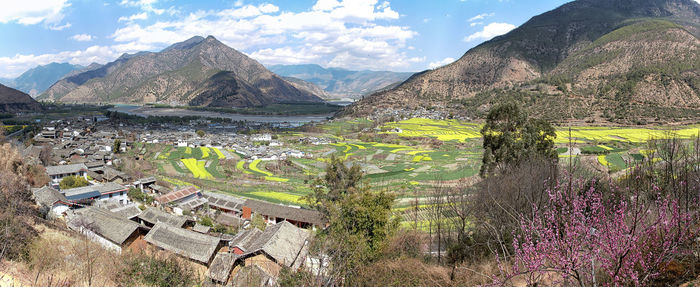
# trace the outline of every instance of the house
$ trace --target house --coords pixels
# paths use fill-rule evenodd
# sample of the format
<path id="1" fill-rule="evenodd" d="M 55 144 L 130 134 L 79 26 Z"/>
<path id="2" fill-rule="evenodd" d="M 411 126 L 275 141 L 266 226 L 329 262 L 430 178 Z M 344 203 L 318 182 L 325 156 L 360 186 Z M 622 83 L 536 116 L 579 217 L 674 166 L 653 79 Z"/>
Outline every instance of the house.
<path id="1" fill-rule="evenodd" d="M 145 237 L 145 241 L 158 248 L 169 251 L 203 265 L 209 266 L 215 254 L 223 247 L 219 238 L 176 227 L 163 223 L 157 223 Z"/>
<path id="2" fill-rule="evenodd" d="M 85 204 L 90 204 L 94 201 L 114 201 L 123 204 L 130 203 L 127 194 L 128 188 L 115 183 L 104 183 L 106 184 L 93 185 L 63 190 L 61 192 L 68 200 Z"/>
<path id="3" fill-rule="evenodd" d="M 88 169 L 85 164 L 80 163 L 78 164 L 62 165 L 54 166 L 50 166 L 46 167 L 47 174 L 51 180 L 51 185 L 57 186 L 63 178 L 70 176 L 79 176 L 85 178 L 87 181 L 87 175 Z"/>
<path id="4" fill-rule="evenodd" d="M 130 177 L 124 173 L 113 168 L 109 167 L 105 167 L 104 169 L 104 173 L 102 177 L 103 180 L 107 182 L 111 182 L 121 184 L 127 183 Z"/>
<path id="5" fill-rule="evenodd" d="M 137 204 L 132 203 L 132 204 L 121 206 L 115 208 L 109 209 L 112 212 L 123 218 L 131 220 L 137 220 L 138 216 L 142 213 L 142 210 L 138 208 Z"/>
<path id="6" fill-rule="evenodd" d="M 38 189 L 33 190 L 33 198 L 37 203 L 41 209 L 46 211 L 47 218 L 52 218 L 61 217 L 64 213 L 68 211 L 73 204 L 72 202 L 68 200 L 65 196 L 58 191 L 48 186 L 43 187 Z"/>
<path id="7" fill-rule="evenodd" d="M 181 228 L 191 224 L 194 221 L 186 217 L 173 215 L 157 209 L 155 208 L 148 208 L 137 216 L 140 223 L 146 226 L 152 227 L 159 223 L 165 223 L 172 226 Z"/>
<path id="8" fill-rule="evenodd" d="M 192 229 L 192 231 L 199 232 L 197 233 L 208 234 L 211 229 L 211 227 L 197 223 L 196 223 Z"/>
<path id="9" fill-rule="evenodd" d="M 150 189 L 150 187 L 156 183 L 156 178 L 151 176 L 151 177 L 142 178 L 137 181 L 133 183 L 134 186 L 140 189 L 145 192 L 146 192 L 146 189 Z"/>
<path id="10" fill-rule="evenodd" d="M 298 268 L 305 262 L 308 251 L 308 242 L 310 235 L 309 231 L 295 226 L 288 222 L 281 222 L 266 228 L 263 232 L 247 230 L 241 232 L 240 236 L 236 236 L 231 244 L 234 248 L 232 253 L 219 253 L 212 262 L 207 275 L 214 282 L 225 285 L 229 283 L 230 279 L 240 276 L 238 272 L 247 272 L 244 268 L 257 267 L 271 278 L 277 278 L 282 267 Z M 241 252 L 236 251 L 239 246 Z"/>
<path id="11" fill-rule="evenodd" d="M 124 248 L 135 250 L 139 250 L 145 246 L 144 237 L 148 230 L 137 223 L 121 217 L 103 208 L 93 206 L 74 211 L 67 222 L 68 228 L 85 235 L 91 240 L 98 243 L 107 249 L 121 253 Z"/>
<path id="12" fill-rule="evenodd" d="M 241 216 L 242 212 L 242 208 L 246 200 L 241 198 L 208 192 L 203 192 L 203 198 L 207 199 L 210 208 L 222 211 L 224 213 Z"/>
<path id="13" fill-rule="evenodd" d="M 279 223 L 283 221 L 286 221 L 298 227 L 305 228 L 316 227 L 325 228 L 326 222 L 321 213 L 315 210 L 306 209 L 284 205 L 269 203 L 257 200 L 246 199 L 242 208 L 243 212 L 241 217 L 248 220 L 252 219 L 252 214 L 260 214 L 268 225 Z"/>
<path id="14" fill-rule="evenodd" d="M 163 205 L 168 204 L 176 204 L 183 201 L 197 197 L 202 196 L 199 190 L 192 186 L 186 188 L 171 192 L 160 196 L 155 199 L 158 202 Z"/>

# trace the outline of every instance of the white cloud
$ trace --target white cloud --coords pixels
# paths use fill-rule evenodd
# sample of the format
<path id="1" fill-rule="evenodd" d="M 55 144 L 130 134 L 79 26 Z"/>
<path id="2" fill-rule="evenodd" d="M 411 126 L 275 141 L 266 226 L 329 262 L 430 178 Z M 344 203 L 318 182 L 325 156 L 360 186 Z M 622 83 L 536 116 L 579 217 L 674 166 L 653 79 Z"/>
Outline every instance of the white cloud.
<path id="1" fill-rule="evenodd" d="M 152 6 L 158 2 L 158 0 L 122 0 L 119 4 L 119 5 L 127 7 L 137 7 L 141 9 L 143 11 L 153 13 L 159 15 L 160 15 L 167 11 L 164 9 L 159 9 Z"/>
<path id="2" fill-rule="evenodd" d="M 406 47 L 406 42 L 418 34 L 409 28 L 377 22 L 399 19 L 399 14 L 392 9 L 389 2 L 374 0 L 318 0 L 310 10 L 296 13 L 281 10 L 277 6 L 270 4 L 246 5 L 219 11 L 196 11 L 180 19 L 172 21 L 161 21 L 146 26 L 130 23 L 114 32 L 113 39 L 120 43 L 137 43 L 157 47 L 163 47 L 196 35 L 204 36 L 211 35 L 233 48 L 247 51 L 253 57 L 266 64 L 313 62 L 325 65 L 352 68 L 367 68 L 384 69 L 388 67 L 408 67 L 417 61 L 424 61 L 424 58 L 411 58 L 401 50 Z"/>
<path id="3" fill-rule="evenodd" d="M 0 77 L 14 78 L 29 69 L 41 65 L 45 65 L 54 62 L 67 62 L 73 64 L 88 65 L 94 62 L 101 63 L 105 63 L 115 59 L 124 53 L 132 53 L 140 50 L 132 50 L 127 47 L 122 47 L 114 46 L 110 47 L 102 46 L 92 46 L 83 50 L 73 51 L 66 51 L 57 53 L 37 55 L 32 54 L 26 55 L 18 54 L 12 57 L 0 57 Z"/>
<path id="4" fill-rule="evenodd" d="M 2 8 L 0 8 L 0 23 L 4 23 L 15 22 L 24 25 L 33 25 L 41 23 L 50 24 L 55 24 L 60 22 L 64 16 L 62 10 L 70 5 L 67 0 L 24 0 L 22 1 L 2 1 Z"/>
<path id="5" fill-rule="evenodd" d="M 93 62 L 104 63 L 112 61 L 124 53 L 132 53 L 140 51 L 154 51 L 197 35 L 202 36 L 212 35 L 227 45 L 244 52 L 265 64 L 317 63 L 322 65 L 355 69 L 405 70 L 425 62 L 425 58 L 408 55 L 407 42 L 418 34 L 407 27 L 395 25 L 389 23 L 401 16 L 391 8 L 390 3 L 379 0 L 319 0 L 310 10 L 299 12 L 280 11 L 279 7 L 272 4 L 250 5 L 245 4 L 231 9 L 210 11 L 197 11 L 169 20 L 162 20 L 146 25 L 137 21 L 129 21 L 129 18 L 138 19 L 142 13 L 151 14 L 148 10 L 157 4 L 156 0 L 120 0 L 119 5 L 140 8 L 140 12 L 125 19 L 120 27 L 109 37 L 115 43 L 105 46 L 95 46 L 82 50 L 39 55 L 16 55 L 12 57 L 0 57 L 0 77 L 13 77 L 37 65 L 59 62 L 87 65 Z"/>
<path id="6" fill-rule="evenodd" d="M 72 40 L 83 42 L 91 41 L 95 38 L 91 35 L 87 34 L 77 34 L 73 36 L 71 38 Z"/>
<path id="7" fill-rule="evenodd" d="M 478 20 L 482 20 L 488 17 L 492 17 L 495 16 L 495 13 L 484 13 L 477 15 L 467 20 L 470 22 L 473 22 Z"/>
<path id="8" fill-rule="evenodd" d="M 440 61 L 432 62 L 429 63 L 428 68 L 430 69 L 434 69 L 451 63 L 455 61 L 455 59 L 451 57 L 447 57 Z"/>
<path id="9" fill-rule="evenodd" d="M 146 12 L 142 12 L 142 13 L 135 14 L 128 17 L 124 16 L 121 17 L 117 20 L 120 22 L 125 21 L 129 22 L 137 20 L 145 20 L 149 17 L 148 16 Z"/>
<path id="10" fill-rule="evenodd" d="M 485 26 L 484 26 L 482 30 L 468 36 L 464 38 L 464 42 L 470 42 L 476 40 L 485 40 L 493 38 L 493 37 L 505 34 L 517 27 L 513 24 L 505 23 L 491 23 Z"/>
<path id="11" fill-rule="evenodd" d="M 470 27 L 472 27 L 484 25 L 484 22 L 472 22 L 471 24 L 470 22 Z"/>
<path id="12" fill-rule="evenodd" d="M 73 25 L 69 22 L 68 22 L 63 25 L 61 25 L 55 24 L 48 27 L 50 30 L 59 31 L 66 29 L 71 27 Z"/>

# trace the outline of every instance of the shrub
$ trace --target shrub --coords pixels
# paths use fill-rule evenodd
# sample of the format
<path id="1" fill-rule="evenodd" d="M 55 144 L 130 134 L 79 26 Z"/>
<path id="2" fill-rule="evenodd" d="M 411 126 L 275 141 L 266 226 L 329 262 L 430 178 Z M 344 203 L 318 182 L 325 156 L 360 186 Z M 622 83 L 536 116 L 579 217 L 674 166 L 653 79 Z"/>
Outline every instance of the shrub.
<path id="1" fill-rule="evenodd" d="M 137 286 L 141 285 L 166 287 L 173 286 L 195 286 L 195 276 L 194 271 L 185 264 L 179 261 L 173 255 L 165 256 L 138 254 L 125 258 L 126 266 L 119 275 L 122 286 Z"/>
<path id="2" fill-rule="evenodd" d="M 85 178 L 78 176 L 69 176 L 64 178 L 60 181 L 59 185 L 61 189 L 68 189 L 87 186 L 89 183 Z"/>

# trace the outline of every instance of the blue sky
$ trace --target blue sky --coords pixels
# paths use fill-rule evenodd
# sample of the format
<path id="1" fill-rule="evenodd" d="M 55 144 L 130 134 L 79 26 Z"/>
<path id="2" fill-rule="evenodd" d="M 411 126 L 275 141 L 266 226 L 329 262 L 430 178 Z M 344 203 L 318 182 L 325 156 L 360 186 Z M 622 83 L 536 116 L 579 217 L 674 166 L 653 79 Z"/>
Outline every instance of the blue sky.
<path id="1" fill-rule="evenodd" d="M 170 0 L 125 0 L 103 1 L 81 0 L 33 0 L 3 1 L 0 19 L 0 77 L 15 77 L 32 67 L 53 62 L 67 62 L 86 65 L 92 62 L 105 63 L 114 60 L 122 54 L 146 50 L 157 51 L 171 44 L 196 35 L 210 35 L 266 65 L 314 63 L 327 67 L 339 67 L 357 70 L 362 69 L 404 71 L 418 71 L 446 64 L 460 57 L 469 49 L 490 38 L 505 33 L 536 15 L 564 4 L 566 0 L 444 0 L 421 1 L 395 0 L 287 0 L 283 1 L 233 0 L 188 1 Z"/>

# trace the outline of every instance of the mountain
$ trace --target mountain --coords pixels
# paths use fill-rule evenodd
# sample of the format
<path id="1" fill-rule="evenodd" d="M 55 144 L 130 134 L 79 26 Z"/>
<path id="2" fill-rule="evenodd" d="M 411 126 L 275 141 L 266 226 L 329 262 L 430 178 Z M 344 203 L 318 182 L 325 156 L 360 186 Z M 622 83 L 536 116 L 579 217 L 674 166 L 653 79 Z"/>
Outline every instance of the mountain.
<path id="1" fill-rule="evenodd" d="M 40 104 L 35 100 L 27 94 L 15 89 L 2 85 L 0 85 L 0 113 L 7 113 L 24 112 L 39 111 L 42 109 Z"/>
<path id="2" fill-rule="evenodd" d="M 52 63 L 45 65 L 41 65 L 26 71 L 18 77 L 12 80 L 9 86 L 34 96 L 38 95 L 47 89 L 53 84 L 71 72 L 82 69 L 83 67 L 79 65 L 74 65 L 66 63 Z"/>
<path id="3" fill-rule="evenodd" d="M 163 103 L 175 105 L 189 105 L 223 107 L 249 107 L 284 102 L 321 102 L 320 98 L 306 91 L 300 90 L 268 70 L 256 61 L 209 36 L 207 38 L 195 37 L 173 45 L 159 52 L 141 52 L 134 54 L 125 54 L 114 61 L 65 78 L 57 82 L 39 97 L 40 99 L 64 102 L 130 103 L 134 104 L 153 103 Z"/>
<path id="4" fill-rule="evenodd" d="M 385 71 L 354 71 L 337 68 L 329 68 L 327 69 L 315 64 L 305 64 L 303 65 L 275 65 L 268 67 L 272 72 L 285 77 L 300 79 L 318 86 L 334 97 L 342 97 L 359 98 L 364 95 L 370 94 L 393 84 L 402 82 L 410 77 L 414 73 L 404 73 Z"/>
<path id="5" fill-rule="evenodd" d="M 389 111 L 400 109 L 410 114 L 413 110 L 432 110 L 447 114 L 481 118 L 494 103 L 510 100 L 520 102 L 534 115 L 554 121 L 607 121 L 625 123 L 695 119 L 700 118 L 700 5 L 692 0 L 577 0 L 533 18 L 514 30 L 471 49 L 455 62 L 440 68 L 416 74 L 396 88 L 375 94 L 349 107 L 344 111 L 345 115 L 382 117 Z"/>

